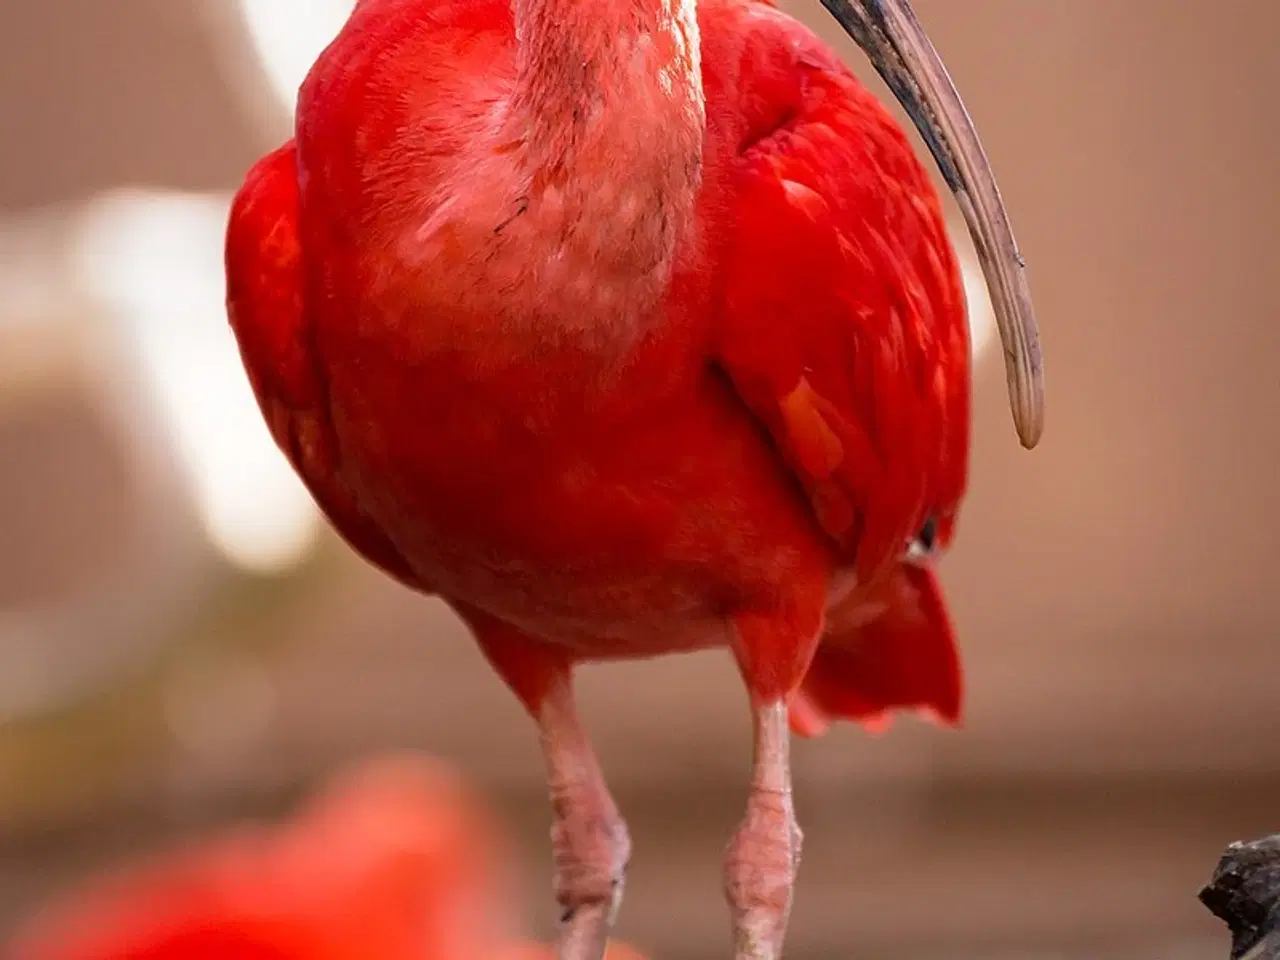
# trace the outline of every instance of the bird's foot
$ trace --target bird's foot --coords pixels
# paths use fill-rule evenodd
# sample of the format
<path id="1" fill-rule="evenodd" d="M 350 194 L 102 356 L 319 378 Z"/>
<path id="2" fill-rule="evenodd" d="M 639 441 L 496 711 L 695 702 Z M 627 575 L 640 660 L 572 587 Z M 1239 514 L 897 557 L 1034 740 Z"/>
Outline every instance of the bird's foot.
<path id="1" fill-rule="evenodd" d="M 725 887 L 733 922 L 736 960 L 776 960 L 780 958 L 792 901 L 792 893 L 800 860 L 802 833 L 795 819 L 789 790 L 772 790 L 758 787 L 753 790 L 748 803 L 747 815 L 730 843 L 725 859 Z"/>
<path id="2" fill-rule="evenodd" d="M 555 858 L 555 894 L 563 910 L 557 956 L 559 960 L 601 960 L 623 895 L 626 866 L 630 855 L 630 840 L 625 824 L 609 802 L 604 810 L 571 809 L 556 820 L 552 835 Z"/>

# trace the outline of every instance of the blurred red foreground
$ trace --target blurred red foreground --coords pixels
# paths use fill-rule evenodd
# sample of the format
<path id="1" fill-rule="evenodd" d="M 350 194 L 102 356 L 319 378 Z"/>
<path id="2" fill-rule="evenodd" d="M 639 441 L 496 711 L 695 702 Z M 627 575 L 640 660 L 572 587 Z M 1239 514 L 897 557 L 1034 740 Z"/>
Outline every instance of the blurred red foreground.
<path id="1" fill-rule="evenodd" d="M 447 766 L 405 754 L 375 761 L 337 778 L 290 823 L 272 827 L 247 825 L 92 885 L 42 913 L 9 949 L 6 960 L 553 960 L 553 949 L 516 938 L 499 831 L 485 806 Z M 612 947 L 608 960 L 644 960 L 630 948 Z"/>

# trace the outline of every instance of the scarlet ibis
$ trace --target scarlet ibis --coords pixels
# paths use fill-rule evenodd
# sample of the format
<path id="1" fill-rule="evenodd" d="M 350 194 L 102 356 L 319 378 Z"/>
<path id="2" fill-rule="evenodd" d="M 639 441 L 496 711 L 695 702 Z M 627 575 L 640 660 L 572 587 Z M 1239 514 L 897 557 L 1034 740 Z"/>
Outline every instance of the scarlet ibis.
<path id="1" fill-rule="evenodd" d="M 300 87 L 294 138 L 253 166 L 234 203 L 227 237 L 228 311 L 249 377 L 274 437 L 336 528 L 363 557 L 414 589 L 443 597 L 471 628 L 489 661 L 537 721 L 549 776 L 562 960 L 599 960 L 620 899 L 631 843 L 576 712 L 571 680 L 577 664 L 719 647 L 731 650 L 749 694 L 755 755 L 745 816 L 726 851 L 725 882 L 738 958 L 773 960 L 782 948 L 802 839 L 792 808 L 788 726 L 813 735 L 835 719 L 875 721 L 896 708 L 922 708 L 953 722 L 960 711 L 960 667 L 931 560 L 950 543 L 967 476 L 970 364 L 965 299 L 937 195 L 898 123 L 814 34 L 762 0 L 362 0 Z M 992 173 L 961 100 L 907 0 L 823 0 L 870 59 L 915 123 L 969 225 L 995 307 L 1018 434 L 1028 448 L 1042 433 L 1042 363 L 1024 268 Z"/>

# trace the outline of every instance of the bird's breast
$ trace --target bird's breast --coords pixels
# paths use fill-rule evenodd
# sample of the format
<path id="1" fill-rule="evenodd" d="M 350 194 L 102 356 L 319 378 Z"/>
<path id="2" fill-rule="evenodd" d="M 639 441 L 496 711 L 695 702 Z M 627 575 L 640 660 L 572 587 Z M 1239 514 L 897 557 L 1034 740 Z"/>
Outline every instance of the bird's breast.
<path id="1" fill-rule="evenodd" d="M 645 655 L 723 642 L 722 619 L 755 596 L 767 596 L 825 546 L 806 509 L 749 419 L 713 376 L 696 374 L 653 388 L 660 376 L 641 367 L 608 389 L 585 389 L 572 355 L 550 356 L 537 368 L 486 368 L 483 359 L 466 353 L 437 354 L 409 363 L 401 350 L 387 353 L 354 341 L 330 354 L 330 401 L 344 469 L 363 507 L 425 581 L 447 598 L 470 604 L 540 635 L 588 645 L 600 656 Z"/>

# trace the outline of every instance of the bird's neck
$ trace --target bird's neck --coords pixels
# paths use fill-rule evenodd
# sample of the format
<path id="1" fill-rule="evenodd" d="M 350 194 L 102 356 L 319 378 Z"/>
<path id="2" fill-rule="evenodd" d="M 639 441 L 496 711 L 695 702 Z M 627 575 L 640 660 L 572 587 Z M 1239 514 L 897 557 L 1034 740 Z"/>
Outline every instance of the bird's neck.
<path id="1" fill-rule="evenodd" d="M 645 125 L 670 108 L 701 108 L 700 50 L 695 0 L 512 0 L 520 62 L 516 99 L 538 132 L 555 137 L 588 124 L 598 113 L 630 106 L 637 112 L 627 119 Z M 635 97 L 653 95 L 652 103 L 633 102 Z"/>
<path id="2" fill-rule="evenodd" d="M 594 296 L 639 304 L 665 287 L 679 239 L 689 225 L 698 188 L 705 121 L 695 0 L 513 0 L 519 56 L 516 84 L 510 100 L 508 118 L 516 127 L 523 146 L 522 164 L 528 178 L 528 226 L 546 237 L 559 231 L 565 245 L 558 253 L 570 273 L 596 280 Z"/>

